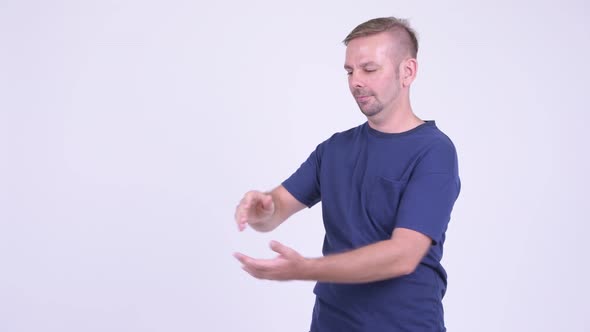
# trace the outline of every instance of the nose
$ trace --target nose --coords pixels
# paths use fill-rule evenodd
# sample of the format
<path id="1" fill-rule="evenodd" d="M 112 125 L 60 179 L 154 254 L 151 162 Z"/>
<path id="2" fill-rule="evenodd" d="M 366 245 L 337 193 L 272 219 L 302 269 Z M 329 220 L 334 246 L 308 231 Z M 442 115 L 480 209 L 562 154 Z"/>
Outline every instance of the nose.
<path id="1" fill-rule="evenodd" d="M 360 75 L 354 72 L 350 74 L 349 75 L 349 86 L 352 88 L 361 88 L 365 86 L 364 82 L 360 76 Z"/>

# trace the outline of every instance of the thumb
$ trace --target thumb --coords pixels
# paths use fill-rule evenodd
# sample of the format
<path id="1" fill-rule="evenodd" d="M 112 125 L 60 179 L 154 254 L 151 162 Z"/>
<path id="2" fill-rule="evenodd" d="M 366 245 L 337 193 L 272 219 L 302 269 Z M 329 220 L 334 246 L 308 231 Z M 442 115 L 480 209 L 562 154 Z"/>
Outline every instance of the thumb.
<path id="1" fill-rule="evenodd" d="M 262 206 L 265 210 L 269 210 L 271 207 L 273 203 L 273 199 L 271 195 L 266 195 L 261 198 Z"/>
<path id="2" fill-rule="evenodd" d="M 296 252 L 292 249 L 284 245 L 277 241 L 271 241 L 270 244 L 270 248 L 274 251 L 281 255 L 285 256 L 289 256 Z"/>

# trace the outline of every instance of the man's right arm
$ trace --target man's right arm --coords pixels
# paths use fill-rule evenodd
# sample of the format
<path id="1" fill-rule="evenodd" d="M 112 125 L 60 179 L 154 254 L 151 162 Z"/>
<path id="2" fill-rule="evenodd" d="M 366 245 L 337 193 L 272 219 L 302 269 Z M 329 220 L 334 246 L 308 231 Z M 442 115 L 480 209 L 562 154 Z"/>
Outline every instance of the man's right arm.
<path id="1" fill-rule="evenodd" d="M 236 222 L 240 231 L 244 230 L 247 224 L 257 231 L 262 232 L 268 232 L 273 230 L 277 227 L 290 216 L 306 207 L 306 206 L 299 201 L 281 185 L 267 193 L 256 191 L 247 192 L 236 208 L 235 217 Z"/>

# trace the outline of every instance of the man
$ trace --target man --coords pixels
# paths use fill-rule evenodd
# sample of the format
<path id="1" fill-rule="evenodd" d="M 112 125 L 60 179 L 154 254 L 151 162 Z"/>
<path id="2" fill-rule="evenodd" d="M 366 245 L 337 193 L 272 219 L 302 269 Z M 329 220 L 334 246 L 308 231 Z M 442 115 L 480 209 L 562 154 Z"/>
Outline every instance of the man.
<path id="1" fill-rule="evenodd" d="M 275 280 L 314 280 L 316 298 L 310 331 L 330 332 L 368 331 L 445 331 L 442 302 L 446 287 L 446 272 L 440 264 L 445 234 L 453 206 L 460 190 L 456 151 L 450 139 L 438 129 L 433 121 L 423 121 L 414 114 L 410 104 L 409 89 L 416 76 L 418 44 L 414 32 L 405 21 L 391 17 L 370 20 L 356 27 L 345 39 L 346 51 L 345 67 L 351 93 L 368 121 L 359 126 L 337 134 L 320 144 L 294 174 L 271 192 L 249 191 L 236 208 L 235 219 L 241 231 L 248 225 L 260 232 L 271 231 L 296 212 L 321 201 L 326 234 L 323 249 L 324 257 L 306 259 L 293 249 L 273 241 L 270 248 L 279 254 L 275 259 L 256 259 L 240 253 L 234 254 L 247 272 L 256 278 Z"/>

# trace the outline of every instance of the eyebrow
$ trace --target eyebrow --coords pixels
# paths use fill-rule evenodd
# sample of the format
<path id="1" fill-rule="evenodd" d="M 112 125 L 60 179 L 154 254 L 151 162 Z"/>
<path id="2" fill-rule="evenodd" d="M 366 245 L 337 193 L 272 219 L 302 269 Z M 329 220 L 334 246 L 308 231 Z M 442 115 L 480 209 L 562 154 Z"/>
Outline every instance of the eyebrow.
<path id="1" fill-rule="evenodd" d="M 379 65 L 373 61 L 369 61 L 367 62 L 361 63 L 359 67 L 364 68 L 372 65 L 380 67 L 379 66 Z M 348 65 L 344 65 L 344 69 L 347 70 L 353 69 L 352 68 L 352 67 Z"/>

